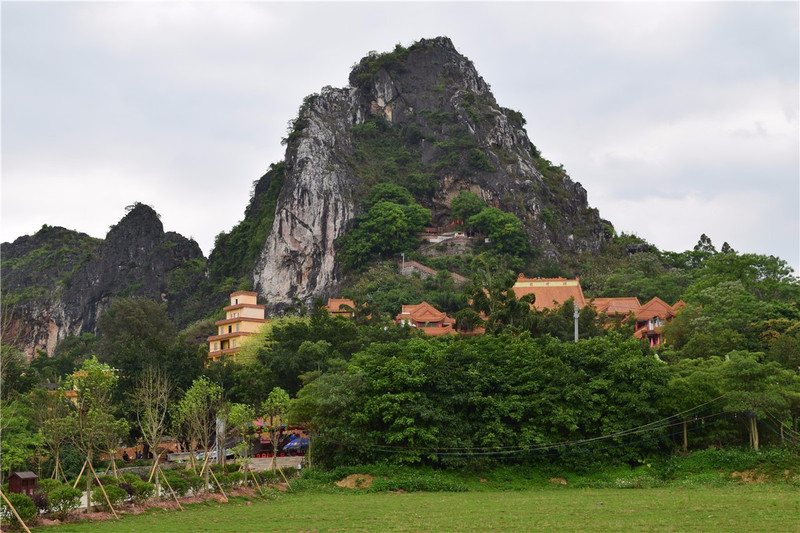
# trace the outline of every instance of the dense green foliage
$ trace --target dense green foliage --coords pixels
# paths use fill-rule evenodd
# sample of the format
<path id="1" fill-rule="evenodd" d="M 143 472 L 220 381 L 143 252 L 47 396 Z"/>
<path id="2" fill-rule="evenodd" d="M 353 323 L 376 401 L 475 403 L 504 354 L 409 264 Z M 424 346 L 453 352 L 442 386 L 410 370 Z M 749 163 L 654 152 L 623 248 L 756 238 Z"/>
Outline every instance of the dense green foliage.
<path id="1" fill-rule="evenodd" d="M 358 354 L 344 373 L 322 376 L 299 392 L 299 400 L 316 405 L 314 425 L 323 429 L 317 440 L 318 454 L 334 464 L 383 460 L 394 462 L 458 462 L 477 457 L 516 458 L 545 455 L 550 445 L 582 439 L 585 435 L 610 435 L 657 419 L 656 403 L 666 393 L 667 369 L 651 357 L 643 357 L 637 341 L 613 336 L 578 344 L 562 343 L 553 339 L 536 340 L 524 335 L 441 340 L 415 339 L 398 343 L 374 344 Z M 643 452 L 640 447 L 606 451 L 610 457 L 631 458 Z"/>
<path id="2" fill-rule="evenodd" d="M 38 515 L 38 511 L 32 499 L 28 496 L 24 494 L 12 493 L 8 493 L 7 497 L 21 519 L 26 523 L 32 523 Z M 0 501 L 0 517 L 4 524 L 18 525 L 16 518 L 9 507 L 4 501 Z"/>
<path id="3" fill-rule="evenodd" d="M 422 231 L 430 219 L 430 211 L 417 204 L 407 190 L 399 186 L 384 183 L 374 186 L 365 202 L 366 213 L 355 220 L 353 229 L 337 241 L 339 248 L 337 255 L 344 269 L 353 270 L 364 267 L 368 261 L 377 258 L 383 258 L 395 256 L 401 252 L 411 250 L 418 242 L 417 234 Z"/>
<path id="4" fill-rule="evenodd" d="M 19 257 L 10 256 L 4 252 L 0 266 L 3 272 L 4 285 L 2 299 L 3 307 L 20 305 L 38 299 L 50 299 L 56 293 L 62 290 L 83 263 L 95 256 L 102 241 L 84 234 L 58 227 L 44 225 L 35 235 L 26 239 L 41 243 L 38 247 Z"/>

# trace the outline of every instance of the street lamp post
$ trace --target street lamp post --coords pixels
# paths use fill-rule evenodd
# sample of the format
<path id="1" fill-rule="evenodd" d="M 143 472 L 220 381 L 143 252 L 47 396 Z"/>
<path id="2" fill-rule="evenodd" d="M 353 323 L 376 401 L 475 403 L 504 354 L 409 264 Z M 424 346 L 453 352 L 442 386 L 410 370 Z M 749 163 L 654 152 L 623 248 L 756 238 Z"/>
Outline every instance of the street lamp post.
<path id="1" fill-rule="evenodd" d="M 579 309 L 577 303 L 574 303 L 573 313 L 574 321 L 574 341 L 578 343 L 579 337 Z"/>

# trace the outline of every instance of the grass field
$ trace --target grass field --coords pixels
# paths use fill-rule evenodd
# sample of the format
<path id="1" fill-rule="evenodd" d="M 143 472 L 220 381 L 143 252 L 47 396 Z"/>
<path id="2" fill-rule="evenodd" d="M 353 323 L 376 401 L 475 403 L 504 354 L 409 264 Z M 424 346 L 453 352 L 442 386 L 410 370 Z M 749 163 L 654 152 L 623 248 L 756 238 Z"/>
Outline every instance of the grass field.
<path id="1" fill-rule="evenodd" d="M 455 532 L 518 531 L 739 531 L 800 532 L 800 491 L 792 485 L 731 485 L 720 487 L 667 487 L 644 489 L 584 489 L 568 488 L 450 493 L 446 492 L 382 493 L 305 491 L 297 494 L 282 494 L 274 500 L 235 498 L 228 504 L 206 502 L 187 506 L 185 512 L 154 509 L 141 515 L 126 515 L 120 521 L 82 522 L 34 529 L 36 533 L 105 532 L 123 533 L 268 531 L 285 532 L 338 532 L 451 531 Z"/>

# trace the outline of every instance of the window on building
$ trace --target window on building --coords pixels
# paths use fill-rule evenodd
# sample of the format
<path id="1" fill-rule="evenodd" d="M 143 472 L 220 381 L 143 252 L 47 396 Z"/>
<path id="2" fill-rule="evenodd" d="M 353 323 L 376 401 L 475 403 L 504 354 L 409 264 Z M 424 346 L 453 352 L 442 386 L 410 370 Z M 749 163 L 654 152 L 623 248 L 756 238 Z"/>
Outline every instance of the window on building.
<path id="1" fill-rule="evenodd" d="M 236 348 L 237 344 L 237 340 L 235 339 L 233 339 L 232 342 L 232 347 L 235 348 Z"/>
<path id="2" fill-rule="evenodd" d="M 238 322 L 236 325 L 236 331 L 239 332 L 240 330 L 240 325 Z"/>

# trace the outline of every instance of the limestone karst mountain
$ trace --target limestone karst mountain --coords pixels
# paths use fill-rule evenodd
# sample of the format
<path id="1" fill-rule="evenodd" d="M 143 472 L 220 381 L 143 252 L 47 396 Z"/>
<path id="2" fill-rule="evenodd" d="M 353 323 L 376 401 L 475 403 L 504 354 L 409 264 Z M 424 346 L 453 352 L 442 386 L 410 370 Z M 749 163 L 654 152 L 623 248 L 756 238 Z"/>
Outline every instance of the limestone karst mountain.
<path id="1" fill-rule="evenodd" d="M 272 226 L 252 274 L 254 285 L 271 306 L 280 306 L 295 298 L 304 301 L 330 293 L 342 279 L 337 269 L 335 240 L 346 232 L 351 221 L 361 210 L 360 202 L 366 189 L 375 182 L 391 181 L 410 189 L 422 205 L 431 209 L 435 222 L 446 222 L 450 201 L 461 190 L 476 192 L 487 204 L 514 214 L 522 220 L 532 244 L 544 254 L 556 258 L 563 253 L 598 249 L 612 229 L 587 202 L 586 191 L 560 168 L 543 159 L 526 134 L 521 113 L 500 106 L 470 60 L 459 53 L 447 37 L 437 37 L 383 54 L 372 53 L 360 61 L 349 75 L 350 87 L 336 89 L 328 87 L 305 99 L 288 139 L 280 192 Z"/>
<path id="2" fill-rule="evenodd" d="M 451 200 L 461 191 L 473 191 L 488 205 L 518 216 L 537 255 L 552 261 L 584 251 L 598 251 L 614 230 L 587 202 L 586 191 L 559 167 L 544 159 L 526 134 L 525 119 L 519 112 L 500 106 L 470 60 L 459 53 L 447 37 L 437 37 L 381 54 L 371 52 L 352 68 L 347 88 L 326 87 L 305 99 L 286 139 L 285 160 L 275 163 L 256 184 L 242 223 L 218 237 L 207 261 L 194 241 L 164 230 L 153 208 L 137 203 L 103 240 L 51 226 L 2 246 L 2 277 L 4 310 L 13 309 L 12 336 L 30 357 L 38 349 L 51 354 L 57 342 L 71 334 L 97 331 L 98 318 L 117 296 L 139 296 L 165 302 L 171 317 L 180 327 L 205 316 L 221 305 L 229 290 L 255 288 L 270 311 L 277 311 L 294 301 L 310 303 L 317 297 L 337 296 L 345 275 L 337 258 L 337 239 L 346 234 L 363 210 L 362 202 L 371 186 L 387 181 L 407 188 L 419 204 L 431 210 L 435 226 L 448 224 Z"/>

